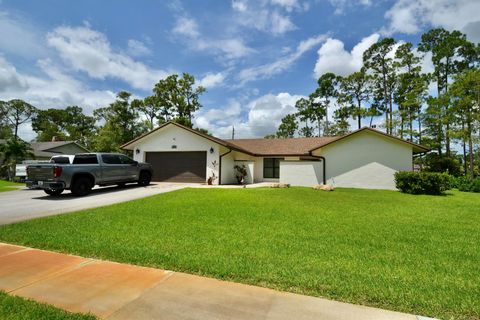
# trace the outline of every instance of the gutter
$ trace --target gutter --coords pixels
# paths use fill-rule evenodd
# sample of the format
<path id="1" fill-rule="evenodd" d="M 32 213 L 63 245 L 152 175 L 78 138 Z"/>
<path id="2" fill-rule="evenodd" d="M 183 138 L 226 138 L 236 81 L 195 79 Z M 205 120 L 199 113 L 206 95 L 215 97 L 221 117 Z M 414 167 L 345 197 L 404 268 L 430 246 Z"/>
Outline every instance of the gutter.
<path id="1" fill-rule="evenodd" d="M 317 156 L 313 155 L 311 151 L 310 152 L 310 156 L 321 160 L 323 164 L 323 184 L 325 185 L 327 184 L 326 177 L 326 161 L 325 157 L 321 156 Z"/>
<path id="2" fill-rule="evenodd" d="M 224 156 L 232 152 L 232 149 L 229 149 L 229 151 L 225 153 L 220 155 L 219 158 L 219 180 L 218 185 L 221 185 L 222 184 L 221 181 L 222 163 L 222 160 L 223 156 Z"/>

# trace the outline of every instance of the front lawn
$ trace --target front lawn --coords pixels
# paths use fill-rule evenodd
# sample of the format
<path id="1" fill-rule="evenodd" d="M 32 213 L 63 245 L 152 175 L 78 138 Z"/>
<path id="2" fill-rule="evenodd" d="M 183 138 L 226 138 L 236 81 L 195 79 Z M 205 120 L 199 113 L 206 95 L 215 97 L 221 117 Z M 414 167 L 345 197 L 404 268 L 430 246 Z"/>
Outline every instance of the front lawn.
<path id="1" fill-rule="evenodd" d="M 0 227 L 0 237 L 2 241 L 86 256 L 186 272 L 315 296 L 323 296 L 338 300 L 446 319 L 480 319 L 480 194 L 450 192 L 445 196 L 416 196 L 390 191 L 339 189 L 333 192 L 316 191 L 308 188 L 274 189 L 263 188 L 259 189 L 186 189 L 126 203 L 69 214 L 39 219 Z"/>
<path id="2" fill-rule="evenodd" d="M 0 292 L 0 319 L 5 320 L 26 320 L 30 319 L 41 320 L 95 320 L 95 316 L 72 313 L 44 304 L 25 299 L 15 296 L 11 296 L 1 291 Z"/>
<path id="3" fill-rule="evenodd" d="M 2 180 L 0 180 L 0 192 L 2 192 L 16 190 L 18 189 L 18 187 L 24 186 L 26 185 L 22 183 L 18 183 Z"/>

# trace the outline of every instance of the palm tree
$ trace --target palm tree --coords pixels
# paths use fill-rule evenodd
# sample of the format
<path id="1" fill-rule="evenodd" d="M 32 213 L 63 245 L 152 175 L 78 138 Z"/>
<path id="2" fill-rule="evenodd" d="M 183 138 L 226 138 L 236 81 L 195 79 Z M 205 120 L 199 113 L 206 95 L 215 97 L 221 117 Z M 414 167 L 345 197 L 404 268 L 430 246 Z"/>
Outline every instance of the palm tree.
<path id="1" fill-rule="evenodd" d="M 11 182 L 15 174 L 16 164 L 20 161 L 28 157 L 34 157 L 32 150 L 29 144 L 22 140 L 18 138 L 10 138 L 2 145 L 0 145 L 0 159 L 3 159 L 1 166 L 2 169 L 6 169 L 8 178 Z"/>

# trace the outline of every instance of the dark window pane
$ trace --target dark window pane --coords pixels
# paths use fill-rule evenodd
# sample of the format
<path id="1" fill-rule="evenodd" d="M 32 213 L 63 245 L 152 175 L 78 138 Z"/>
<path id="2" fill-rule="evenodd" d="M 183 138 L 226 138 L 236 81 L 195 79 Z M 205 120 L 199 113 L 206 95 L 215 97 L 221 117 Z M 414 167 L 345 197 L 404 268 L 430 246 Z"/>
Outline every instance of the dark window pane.
<path id="1" fill-rule="evenodd" d="M 104 154 L 106 155 L 102 155 L 102 161 L 106 164 L 122 164 L 122 162 L 119 156 L 120 155 Z"/>
<path id="2" fill-rule="evenodd" d="M 121 162 L 124 164 L 126 164 L 130 165 L 134 163 L 134 162 L 135 161 L 130 158 L 124 155 L 120 155 Z"/>
<path id="3" fill-rule="evenodd" d="M 51 162 L 58 164 L 70 164 L 70 161 L 68 157 L 56 157 L 51 159 Z"/>
<path id="4" fill-rule="evenodd" d="M 264 178 L 271 178 L 275 177 L 273 175 L 273 168 L 264 168 Z"/>
<path id="5" fill-rule="evenodd" d="M 279 167 L 275 167 L 274 170 L 273 177 L 275 178 L 279 178 Z"/>
<path id="6" fill-rule="evenodd" d="M 273 160 L 275 159 L 269 158 L 264 158 L 264 167 L 273 167 Z"/>
<path id="7" fill-rule="evenodd" d="M 263 173 L 264 178 L 279 178 L 279 172 L 280 158 L 264 158 L 264 175 Z"/>
<path id="8" fill-rule="evenodd" d="M 96 164 L 98 163 L 96 155 L 77 155 L 74 157 L 73 164 Z"/>

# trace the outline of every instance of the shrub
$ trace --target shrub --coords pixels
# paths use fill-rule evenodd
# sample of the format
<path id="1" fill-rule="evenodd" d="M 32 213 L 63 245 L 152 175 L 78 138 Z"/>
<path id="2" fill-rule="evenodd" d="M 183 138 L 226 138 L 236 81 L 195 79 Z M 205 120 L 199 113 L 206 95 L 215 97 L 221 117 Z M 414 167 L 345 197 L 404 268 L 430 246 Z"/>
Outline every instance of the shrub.
<path id="1" fill-rule="evenodd" d="M 423 194 L 438 195 L 451 188 L 451 178 L 448 174 L 444 173 L 422 172 L 413 172 L 403 171 L 395 173 L 395 177 L 396 187 L 402 192 L 412 194 Z"/>
<path id="2" fill-rule="evenodd" d="M 460 177 L 456 178 L 454 183 L 454 187 L 458 188 L 459 191 L 468 192 L 473 192 L 480 193 L 480 178 L 475 178 L 468 176 L 463 176 L 465 177 Z"/>
<path id="3" fill-rule="evenodd" d="M 238 184 L 243 184 L 245 181 L 246 176 L 247 178 L 247 170 L 246 166 L 242 164 L 243 165 L 236 165 L 234 166 L 235 172 L 235 176 L 237 180 Z"/>
<path id="4" fill-rule="evenodd" d="M 452 157 L 442 156 L 433 153 L 427 155 L 425 159 L 425 163 L 428 171 L 432 172 L 447 173 L 451 175 L 456 176 L 460 175 L 461 171 L 461 163 L 456 159 Z"/>

